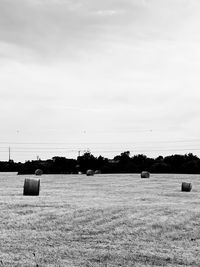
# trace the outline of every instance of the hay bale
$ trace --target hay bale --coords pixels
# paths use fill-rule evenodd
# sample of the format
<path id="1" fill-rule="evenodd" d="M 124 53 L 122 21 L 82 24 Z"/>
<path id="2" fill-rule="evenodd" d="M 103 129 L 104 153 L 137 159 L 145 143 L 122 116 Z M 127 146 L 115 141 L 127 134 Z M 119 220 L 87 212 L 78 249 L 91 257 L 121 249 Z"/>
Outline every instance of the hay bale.
<path id="1" fill-rule="evenodd" d="M 24 195 L 38 196 L 39 195 L 40 187 L 40 180 L 38 179 L 25 179 L 24 184 L 23 196 Z"/>
<path id="2" fill-rule="evenodd" d="M 95 170 L 94 174 L 101 174 L 101 171 L 99 170 Z"/>
<path id="3" fill-rule="evenodd" d="M 36 169 L 35 171 L 35 175 L 37 175 L 38 176 L 43 174 L 43 171 L 40 169 Z"/>
<path id="4" fill-rule="evenodd" d="M 94 175 L 94 171 L 90 169 L 88 171 L 87 169 L 86 175 L 89 176 L 93 176 Z"/>
<path id="5" fill-rule="evenodd" d="M 149 178 L 150 177 L 150 173 L 147 171 L 142 171 L 141 174 L 141 178 Z"/>
<path id="6" fill-rule="evenodd" d="M 191 183 L 183 182 L 182 181 L 181 190 L 181 191 L 188 192 L 190 192 L 192 188 L 192 184 Z"/>

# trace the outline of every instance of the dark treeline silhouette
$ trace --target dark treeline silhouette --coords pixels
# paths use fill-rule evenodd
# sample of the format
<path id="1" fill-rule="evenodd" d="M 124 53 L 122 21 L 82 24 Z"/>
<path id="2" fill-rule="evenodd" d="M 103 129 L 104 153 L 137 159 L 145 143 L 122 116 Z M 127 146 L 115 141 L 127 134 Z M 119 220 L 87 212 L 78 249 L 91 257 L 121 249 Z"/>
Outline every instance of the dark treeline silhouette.
<path id="1" fill-rule="evenodd" d="M 176 154 L 174 155 L 164 157 L 160 156 L 154 159 L 142 154 L 135 155 L 131 157 L 129 151 L 126 151 L 116 156 L 112 159 L 105 158 L 101 156 L 97 157 L 93 156 L 89 151 L 80 156 L 76 159 L 70 159 L 63 157 L 53 157 L 52 159 L 44 160 L 27 161 L 24 163 L 19 162 L 17 163 L 11 160 L 7 162 L 0 162 L 0 172 L 18 172 L 18 174 L 34 174 L 36 169 L 42 169 L 44 174 L 68 174 L 85 173 L 89 169 L 95 170 L 99 170 L 103 173 L 139 173 L 144 170 L 146 170 L 152 173 L 183 173 L 200 174 L 200 159 L 196 156 L 191 153 L 183 155 Z"/>

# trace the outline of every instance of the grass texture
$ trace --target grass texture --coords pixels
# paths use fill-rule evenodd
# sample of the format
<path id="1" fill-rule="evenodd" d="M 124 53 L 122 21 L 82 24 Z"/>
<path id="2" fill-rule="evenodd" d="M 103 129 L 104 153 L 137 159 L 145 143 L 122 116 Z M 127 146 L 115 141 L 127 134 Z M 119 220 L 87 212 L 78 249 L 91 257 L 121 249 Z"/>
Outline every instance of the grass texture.
<path id="1" fill-rule="evenodd" d="M 39 196 L 23 196 L 23 186 L 25 178 L 37 178 L 31 175 L 21 176 L 9 173 L 0 173 L 0 266 L 37 267 L 51 266 L 56 267 L 115 267 L 119 266 L 128 267 L 166 266 L 171 267 L 200 266 L 200 175 L 191 175 L 151 174 L 150 179 L 141 179 L 139 174 L 120 174 L 87 176 L 83 175 L 44 175 L 40 176 L 41 184 L 41 191 Z M 192 192 L 181 192 L 181 182 L 191 182 L 193 187 Z"/>

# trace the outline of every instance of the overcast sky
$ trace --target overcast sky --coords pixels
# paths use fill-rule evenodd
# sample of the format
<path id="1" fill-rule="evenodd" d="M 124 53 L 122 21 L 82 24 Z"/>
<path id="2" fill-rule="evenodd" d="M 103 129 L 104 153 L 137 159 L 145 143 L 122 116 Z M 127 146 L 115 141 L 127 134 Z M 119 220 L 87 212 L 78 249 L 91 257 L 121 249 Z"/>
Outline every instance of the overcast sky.
<path id="1" fill-rule="evenodd" d="M 0 0 L 0 119 L 1 123 L 0 140 L 0 160 L 8 160 L 8 147 L 11 146 L 11 157 L 15 160 L 35 159 L 37 155 L 44 159 L 57 155 L 72 157 L 77 156 L 79 150 L 90 149 L 93 154 L 111 157 L 129 149 L 132 155 L 142 153 L 154 157 L 161 155 L 182 154 L 190 152 L 200 156 L 200 74 L 200 1 L 196 0 L 7 0 Z"/>

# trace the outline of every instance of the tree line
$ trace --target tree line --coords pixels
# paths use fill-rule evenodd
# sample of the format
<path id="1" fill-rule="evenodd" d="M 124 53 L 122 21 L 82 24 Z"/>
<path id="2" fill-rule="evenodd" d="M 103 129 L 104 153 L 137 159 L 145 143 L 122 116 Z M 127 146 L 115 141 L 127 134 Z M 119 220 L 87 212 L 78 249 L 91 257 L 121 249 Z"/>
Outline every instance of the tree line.
<path id="1" fill-rule="evenodd" d="M 126 151 L 116 156 L 112 160 L 101 156 L 96 157 L 89 152 L 84 153 L 82 156 L 78 156 L 77 159 L 70 159 L 63 157 L 59 157 L 57 156 L 47 160 L 37 160 L 27 161 L 24 163 L 19 162 L 17 163 L 12 160 L 6 162 L 0 161 L 0 172 L 18 172 L 18 174 L 34 174 L 36 169 L 41 169 L 44 174 L 67 174 L 86 173 L 87 169 L 97 170 L 103 173 L 139 173 L 144 170 L 148 171 L 152 173 L 179 173 L 200 174 L 200 159 L 195 155 L 191 153 L 183 155 L 176 154 L 174 155 L 164 157 L 160 156 L 156 158 L 150 158 L 145 155 L 141 154 L 135 155 L 131 157 L 129 151 Z"/>

